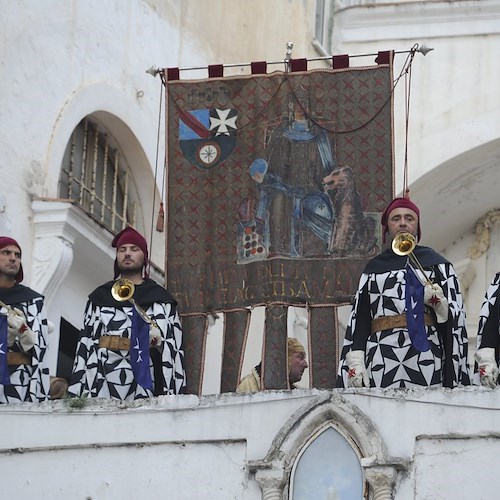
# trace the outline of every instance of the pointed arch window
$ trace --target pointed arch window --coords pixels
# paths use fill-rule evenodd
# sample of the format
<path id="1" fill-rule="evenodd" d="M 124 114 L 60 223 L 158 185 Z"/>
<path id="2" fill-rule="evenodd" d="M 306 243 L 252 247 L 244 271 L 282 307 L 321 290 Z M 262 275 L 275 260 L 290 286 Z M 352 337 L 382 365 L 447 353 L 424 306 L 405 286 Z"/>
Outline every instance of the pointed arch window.
<path id="1" fill-rule="evenodd" d="M 350 442 L 340 433 L 330 425 L 311 437 L 298 456 L 292 471 L 290 500 L 306 500 L 313 498 L 329 500 L 350 499 L 357 500 L 366 496 L 365 485 L 362 467 L 358 456 L 354 448 L 355 444 Z"/>
<path id="2" fill-rule="evenodd" d="M 137 204 L 130 173 L 113 137 L 96 122 L 86 117 L 75 128 L 67 145 L 63 159 L 59 182 L 59 197 L 74 201 L 84 209 L 88 215 L 115 234 L 128 225 L 136 226 L 136 212 Z"/>

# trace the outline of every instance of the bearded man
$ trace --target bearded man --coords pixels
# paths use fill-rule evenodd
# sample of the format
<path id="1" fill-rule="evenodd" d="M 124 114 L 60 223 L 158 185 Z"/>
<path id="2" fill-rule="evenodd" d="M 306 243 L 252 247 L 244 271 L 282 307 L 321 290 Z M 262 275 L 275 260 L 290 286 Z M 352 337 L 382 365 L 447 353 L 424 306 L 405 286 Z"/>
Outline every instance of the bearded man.
<path id="1" fill-rule="evenodd" d="M 149 278 L 147 271 L 148 259 L 147 244 L 143 236 L 130 226 L 114 237 L 112 246 L 116 248 L 116 258 L 114 264 L 114 277 L 126 280 L 126 287 L 133 290 L 133 295 L 125 300 L 118 300 L 112 294 L 113 281 L 109 281 L 90 293 L 84 316 L 84 325 L 77 347 L 69 393 L 74 396 L 102 397 L 126 401 L 166 394 L 180 394 L 185 386 L 184 355 L 182 343 L 182 331 L 175 300 L 167 290 Z"/>
<path id="2" fill-rule="evenodd" d="M 408 232 L 413 237 L 416 245 L 411 253 L 393 251 L 392 246 L 371 260 L 367 265 L 360 279 L 346 333 L 337 380 L 337 387 L 370 387 L 393 388 L 428 387 L 453 387 L 470 384 L 468 357 L 468 343 L 463 302 L 458 278 L 452 264 L 432 249 L 417 244 L 421 237 L 420 212 L 417 206 L 407 198 L 396 198 L 388 206 L 382 216 L 384 242 L 388 233 L 392 241 L 396 236 L 405 239 Z"/>
<path id="3" fill-rule="evenodd" d="M 22 254 L 20 246 L 17 241 L 9 237 L 1 236 L 0 241 L 0 403 L 40 402 L 49 398 L 50 383 L 49 370 L 45 360 L 47 348 L 48 324 L 44 307 L 44 297 L 27 286 L 21 285 L 24 275 L 21 260 Z"/>

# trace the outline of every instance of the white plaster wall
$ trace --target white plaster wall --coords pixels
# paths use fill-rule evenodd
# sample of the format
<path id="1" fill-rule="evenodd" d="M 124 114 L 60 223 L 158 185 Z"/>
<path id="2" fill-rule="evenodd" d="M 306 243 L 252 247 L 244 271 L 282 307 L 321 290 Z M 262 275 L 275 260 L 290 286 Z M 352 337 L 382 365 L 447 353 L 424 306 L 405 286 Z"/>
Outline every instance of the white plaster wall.
<path id="1" fill-rule="evenodd" d="M 431 498 L 435 500 L 447 500 L 451 498 L 465 498 L 486 499 L 496 496 L 494 488 L 499 487 L 495 479 L 482 481 L 476 479 L 484 474 L 482 464 L 485 456 L 497 456 L 500 451 L 500 442 L 497 436 L 486 436 L 462 437 L 449 436 L 429 437 L 423 436 L 417 442 L 415 453 L 415 481 L 419 498 Z M 459 455 L 464 463 L 464 468 L 456 467 L 455 459 Z M 435 476 L 435 481 L 426 481 L 431 476 Z"/>
<path id="2" fill-rule="evenodd" d="M 118 499 L 122 498 L 215 499 L 261 499 L 261 492 L 253 477 L 247 473 L 247 462 L 262 460 L 270 449 L 275 437 L 298 424 L 302 409 L 330 397 L 330 405 L 352 404 L 371 421 L 386 447 L 387 457 L 404 465 L 395 482 L 395 500 L 442 498 L 461 500 L 495 498 L 500 484 L 498 476 L 489 472 L 485 481 L 476 480 L 484 475 L 484 465 L 493 463 L 498 450 L 500 390 L 472 389 L 400 391 L 389 390 L 273 391 L 251 395 L 230 394 L 199 398 L 192 396 L 163 397 L 126 404 L 110 401 L 90 400 L 82 410 L 67 408 L 63 402 L 0 406 L 0 467 L 6 477 L 16 479 L 3 482 L 2 497 L 23 499 L 34 498 L 61 499 L 71 498 Z"/>
<path id="3" fill-rule="evenodd" d="M 241 441 L 220 443 L 216 441 L 201 446 L 197 443 L 150 443 L 138 445 L 96 446 L 55 450 L 41 450 L 37 452 L 37 464 L 28 478 L 19 482 L 23 485 L 9 492 L 12 498 L 24 499 L 33 498 L 51 500 L 76 498 L 97 499 L 138 499 L 143 498 L 177 500 L 202 500 L 208 498 L 244 498 L 245 485 L 241 480 L 241 465 L 245 457 L 245 443 Z M 23 454 L 14 454 L 5 462 L 5 477 L 14 477 L 27 465 Z M 58 481 L 52 472 L 61 468 L 61 463 L 65 464 L 63 481 Z"/>
<path id="4" fill-rule="evenodd" d="M 20 240 L 27 284 L 32 283 L 33 229 L 32 197 L 56 196 L 60 162 L 71 131 L 84 115 L 95 112 L 115 133 L 134 170 L 142 172 L 137 187 L 146 204 L 153 187 L 160 88 L 159 81 L 144 72 L 152 65 L 165 67 L 282 60 L 287 40 L 294 41 L 294 57 L 316 56 L 311 44 L 314 15 L 314 0 L 171 0 L 167 1 L 77 0 L 0 0 L 3 21 L 0 37 L 0 177 L 4 179 L 0 193 L 0 230 Z M 137 471 L 147 488 L 169 498 L 216 498 L 262 498 L 258 485 L 245 472 L 246 461 L 264 458 L 276 434 L 295 411 L 318 396 L 316 390 L 243 396 L 175 397 L 128 405 L 92 402 L 82 411 L 68 411 L 62 402 L 0 408 L 0 468 L 11 478 L 2 495 L 18 498 L 125 498 L 127 490 L 138 496 L 128 480 Z M 435 215 L 456 172 L 467 172 L 467 165 L 493 167 L 499 131 L 500 96 L 497 91 L 499 43 L 498 0 L 445 2 L 361 2 L 337 1 L 342 10 L 336 18 L 333 52 L 354 54 L 389 49 L 406 50 L 416 42 L 425 41 L 436 49 L 425 57 L 416 54 L 413 76 L 409 158 L 412 189 L 416 202 L 422 201 L 425 221 L 441 220 Z M 481 470 L 470 444 L 485 444 L 490 463 L 495 458 L 499 401 L 498 391 L 472 390 L 407 392 L 345 391 L 343 396 L 372 418 L 392 455 L 413 462 L 408 473 L 399 476 L 396 499 L 433 498 L 429 492 L 441 490 L 453 498 L 476 498 L 475 481 L 443 484 L 441 475 L 431 473 L 430 451 L 442 465 L 453 452 L 453 479 L 465 468 L 479 478 Z M 88 292 L 111 275 L 113 256 L 87 248 L 80 237 L 67 277 L 51 300 L 49 319 L 65 314 L 78 326 Z M 424 242 L 445 251 L 454 262 L 462 262 L 473 239 L 473 222 L 488 208 L 487 203 L 470 221 L 460 220 L 484 197 L 492 207 L 497 204 L 487 179 L 456 220 L 446 212 L 444 222 L 424 225 Z M 477 275 L 468 288 L 469 316 L 472 326 L 498 251 L 496 247 L 473 263 Z M 204 393 L 218 393 L 222 326 L 219 322 L 209 335 Z M 260 360 L 262 315 L 256 314 L 243 373 Z M 396 157 L 399 191 L 403 159 L 401 90 L 396 105 Z M 157 264 L 163 264 L 163 235 L 154 235 L 153 256 Z M 478 490 L 484 497 L 500 488 L 495 475 Z M 457 190 L 448 212 L 459 206 L 464 190 Z M 341 312 L 340 323 L 346 325 L 348 306 Z M 171 489 L 181 483 L 183 492 Z M 149 214 L 144 212 L 146 228 Z"/>

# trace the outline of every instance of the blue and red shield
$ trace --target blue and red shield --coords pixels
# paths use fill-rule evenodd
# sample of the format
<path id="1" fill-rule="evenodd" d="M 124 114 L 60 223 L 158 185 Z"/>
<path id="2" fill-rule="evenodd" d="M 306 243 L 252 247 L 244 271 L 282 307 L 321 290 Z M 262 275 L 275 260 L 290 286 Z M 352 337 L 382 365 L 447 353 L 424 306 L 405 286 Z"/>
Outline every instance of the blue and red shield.
<path id="1" fill-rule="evenodd" d="M 198 167 L 205 169 L 210 169 L 223 162 L 235 148 L 237 135 L 237 111 L 233 109 L 223 109 L 213 108 L 209 109 L 192 110 L 184 112 L 180 110 L 179 129 L 179 138 L 180 148 L 185 158 Z"/>

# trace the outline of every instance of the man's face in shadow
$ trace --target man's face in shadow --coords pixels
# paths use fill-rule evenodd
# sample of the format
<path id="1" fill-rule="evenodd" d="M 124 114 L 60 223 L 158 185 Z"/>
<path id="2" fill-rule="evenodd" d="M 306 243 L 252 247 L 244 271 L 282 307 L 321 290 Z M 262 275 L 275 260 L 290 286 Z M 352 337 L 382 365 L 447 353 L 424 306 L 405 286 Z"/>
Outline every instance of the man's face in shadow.
<path id="1" fill-rule="evenodd" d="M 294 352 L 290 358 L 289 375 L 289 379 L 290 385 L 300 381 L 302 377 L 304 370 L 309 367 L 306 360 L 306 356 L 304 352 Z"/>

